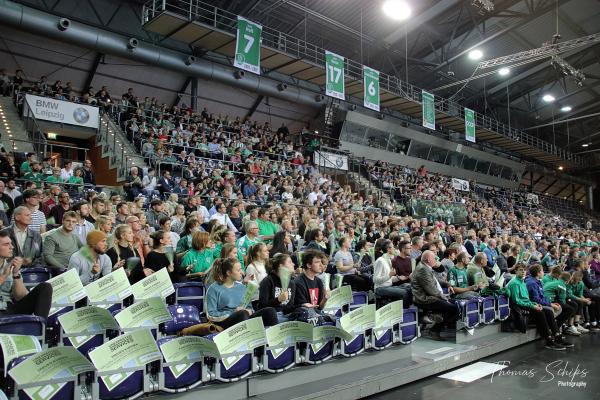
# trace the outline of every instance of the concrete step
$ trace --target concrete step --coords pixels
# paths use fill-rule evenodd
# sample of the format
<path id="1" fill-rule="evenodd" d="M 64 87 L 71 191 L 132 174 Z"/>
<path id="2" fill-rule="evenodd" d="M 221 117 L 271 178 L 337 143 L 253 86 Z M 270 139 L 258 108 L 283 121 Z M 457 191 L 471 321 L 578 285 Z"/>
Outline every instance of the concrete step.
<path id="1" fill-rule="evenodd" d="M 12 97 L 0 97 L 0 125 L 1 143 L 7 151 L 16 151 L 31 152 L 34 150 L 24 124 L 20 117 L 18 110 L 12 102 Z"/>

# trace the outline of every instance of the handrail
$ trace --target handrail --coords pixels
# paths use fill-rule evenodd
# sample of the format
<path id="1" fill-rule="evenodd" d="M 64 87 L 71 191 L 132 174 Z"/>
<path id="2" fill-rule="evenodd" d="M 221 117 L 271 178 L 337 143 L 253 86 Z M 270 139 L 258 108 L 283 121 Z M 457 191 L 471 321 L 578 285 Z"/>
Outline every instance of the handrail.
<path id="1" fill-rule="evenodd" d="M 237 24 L 237 15 L 199 0 L 180 0 L 176 1 L 166 0 L 159 1 L 151 0 L 144 4 L 142 14 L 142 24 L 146 23 L 165 11 L 174 12 L 186 17 L 190 21 L 201 23 L 228 34 L 235 36 Z M 303 59 L 321 67 L 325 67 L 325 49 L 274 29 L 267 26 L 262 27 L 261 45 L 291 56 L 297 59 Z M 583 164 L 582 157 L 555 146 L 534 136 L 479 113 L 475 111 L 475 126 L 494 131 L 516 142 L 527 144 L 566 160 L 572 161 L 579 164 Z M 380 89 L 418 103 L 422 103 L 422 90 L 396 77 L 381 72 L 379 76 Z M 436 97 L 435 110 L 464 120 L 464 106 L 451 100 Z M 344 57 L 345 65 L 344 71 L 347 77 L 361 82 L 363 78 L 363 64 Z"/>

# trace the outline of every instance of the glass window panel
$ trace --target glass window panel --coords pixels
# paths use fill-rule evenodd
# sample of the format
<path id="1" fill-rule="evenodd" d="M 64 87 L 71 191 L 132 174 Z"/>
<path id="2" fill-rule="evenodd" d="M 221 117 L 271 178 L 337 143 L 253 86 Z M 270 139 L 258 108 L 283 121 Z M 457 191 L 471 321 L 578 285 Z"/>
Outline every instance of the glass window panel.
<path id="1" fill-rule="evenodd" d="M 478 160 L 478 162 L 476 166 L 476 170 L 475 171 L 480 173 L 487 174 L 491 163 L 488 161 Z"/>
<path id="2" fill-rule="evenodd" d="M 491 175 L 495 177 L 501 177 L 502 166 L 494 163 L 491 163 L 490 169 L 489 171 L 489 175 Z"/>
<path id="3" fill-rule="evenodd" d="M 427 144 L 419 143 L 421 142 L 412 141 L 411 146 L 409 151 L 409 155 L 415 157 L 423 159 L 427 159 L 428 154 L 431 146 Z"/>
<path id="4" fill-rule="evenodd" d="M 504 179 L 511 180 L 513 175 L 512 169 L 508 167 L 504 167 L 501 173 L 501 177 Z"/>
<path id="5" fill-rule="evenodd" d="M 477 160 L 468 156 L 465 155 L 463 159 L 462 168 L 467 170 L 474 171 L 477 163 Z"/>
<path id="6" fill-rule="evenodd" d="M 388 141 L 390 134 L 386 132 L 375 129 L 370 128 L 367 133 L 367 138 L 369 146 L 385 150 L 387 147 Z"/>
<path id="7" fill-rule="evenodd" d="M 444 163 L 448 152 L 448 150 L 435 147 L 432 147 L 428 159 L 430 161 L 438 163 Z"/>
<path id="8" fill-rule="evenodd" d="M 457 152 L 451 151 L 449 151 L 445 161 L 445 164 L 453 167 L 460 167 L 462 162 L 463 154 Z"/>

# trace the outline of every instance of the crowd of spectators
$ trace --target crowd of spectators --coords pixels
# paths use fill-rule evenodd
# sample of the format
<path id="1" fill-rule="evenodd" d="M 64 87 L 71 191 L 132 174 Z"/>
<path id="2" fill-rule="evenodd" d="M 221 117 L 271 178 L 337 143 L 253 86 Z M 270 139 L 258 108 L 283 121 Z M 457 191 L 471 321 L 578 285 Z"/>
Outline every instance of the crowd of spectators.
<path id="1" fill-rule="evenodd" d="M 481 197 L 473 191 L 463 193 L 449 184 L 449 177 L 366 161 L 371 176 L 401 196 L 464 204 L 468 218 L 461 227 L 439 220 L 417 219 L 372 195 L 363 196 L 311 165 L 311 154 L 319 143 L 295 144 L 284 124 L 276 132 L 269 125 L 211 114 L 205 109 L 198 114 L 185 107 L 168 109 L 151 100 L 140 101 L 130 89 L 115 106 L 105 87 L 93 96 L 116 119 L 150 162 L 147 171 L 133 166 L 124 188 L 125 195 L 89 190 L 72 203 L 60 169 L 42 179 L 34 154 L 5 176 L 3 211 L 6 229 L 14 231 L 14 256 L 23 257 L 23 267 L 76 268 L 84 285 L 123 267 L 133 283 L 166 267 L 173 281 L 200 280 L 207 286 L 207 316 L 222 329 L 248 317 L 262 317 L 266 325 L 289 318 L 319 315 L 335 282 L 388 299 L 403 299 L 405 307 L 415 304 L 432 314 L 432 338 L 441 339 L 440 330 L 457 319 L 457 307 L 449 301 L 503 290 L 503 281 L 510 281 L 506 290 L 515 306 L 530 310 L 550 348 L 559 349 L 568 345 L 553 322 L 559 309 L 575 309 L 559 322 L 573 335 L 598 327 L 600 260 L 597 233 L 543 212 L 525 213 L 510 202 L 496 203 L 490 187 Z M 527 264 L 534 279 L 559 266 L 558 277 L 567 285 L 574 285 L 572 300 L 551 298 L 557 290 L 548 289 L 553 318 L 523 287 Z M 239 308 L 244 284 L 254 280 L 261 287 L 251 306 Z M 282 290 L 277 271 L 283 266 L 297 276 L 287 291 Z M 20 237 L 34 231 L 35 251 L 28 251 Z M 20 175 L 23 193 L 15 192 L 14 175 Z M 325 273 L 337 275 L 340 279 L 320 280 Z"/>

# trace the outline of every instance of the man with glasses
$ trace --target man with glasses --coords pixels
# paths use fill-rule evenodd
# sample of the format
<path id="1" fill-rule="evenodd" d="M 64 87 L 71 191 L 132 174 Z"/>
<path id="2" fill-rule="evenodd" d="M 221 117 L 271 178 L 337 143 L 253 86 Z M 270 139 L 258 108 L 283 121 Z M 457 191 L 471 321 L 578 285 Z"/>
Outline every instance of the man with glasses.
<path id="1" fill-rule="evenodd" d="M 32 220 L 31 224 L 29 225 L 29 229 L 36 231 L 42 234 L 46 231 L 46 218 L 43 212 L 39 210 L 40 204 L 41 196 L 40 192 L 36 189 L 28 189 L 23 192 L 23 205 L 27 207 L 30 211 Z M 11 222 L 12 224 L 14 221 L 14 214 Z"/>
<path id="2" fill-rule="evenodd" d="M 61 192 L 58 196 L 58 204 L 53 207 L 50 211 L 49 215 L 49 219 L 53 219 L 55 224 L 62 224 L 63 217 L 66 212 L 71 210 L 70 201 L 70 195 L 66 192 Z"/>
<path id="3" fill-rule="evenodd" d="M 31 221 L 31 212 L 26 206 L 18 206 L 14 212 L 14 223 L 3 230 L 9 234 L 13 247 L 13 257 L 19 257 L 23 258 L 23 267 L 33 267 L 42 266 L 42 241 L 41 236 L 38 232 L 27 229 Z"/>
<path id="4" fill-rule="evenodd" d="M 248 249 L 252 246 L 257 243 L 262 242 L 259 236 L 259 228 L 257 223 L 253 221 L 249 221 L 246 225 L 245 230 L 247 234 L 238 239 L 236 246 L 243 256 L 246 264 L 247 261 L 247 256 Z"/>
<path id="5" fill-rule="evenodd" d="M 43 253 L 46 264 L 49 268 L 67 268 L 70 257 L 82 247 L 82 243 L 74 232 L 75 226 L 77 222 L 77 214 L 73 211 L 66 211 L 62 218 L 62 226 L 49 232 L 44 239 L 43 246 Z"/>

